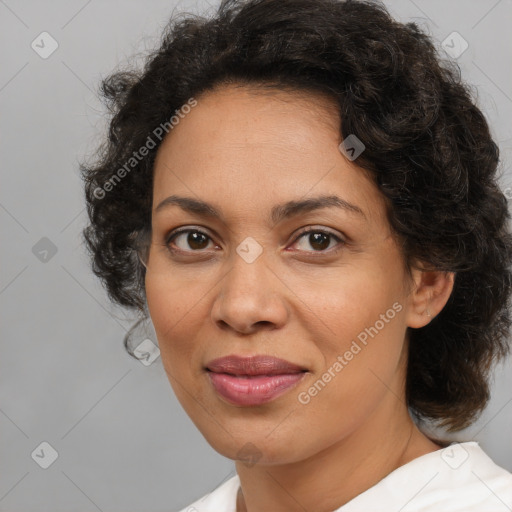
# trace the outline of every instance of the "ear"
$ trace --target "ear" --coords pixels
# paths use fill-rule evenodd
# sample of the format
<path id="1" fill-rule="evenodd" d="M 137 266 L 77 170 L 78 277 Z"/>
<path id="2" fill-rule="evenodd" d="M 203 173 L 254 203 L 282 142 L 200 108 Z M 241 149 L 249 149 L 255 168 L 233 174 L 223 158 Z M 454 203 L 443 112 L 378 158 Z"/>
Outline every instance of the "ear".
<path id="1" fill-rule="evenodd" d="M 413 275 L 413 286 L 409 295 L 409 299 L 407 317 L 407 323 L 408 327 L 417 328 L 425 327 L 443 308 L 446 304 L 450 296 L 453 289 L 455 277 L 455 273 L 451 272 L 431 270 L 427 270 L 415 268 L 412 273 Z"/>

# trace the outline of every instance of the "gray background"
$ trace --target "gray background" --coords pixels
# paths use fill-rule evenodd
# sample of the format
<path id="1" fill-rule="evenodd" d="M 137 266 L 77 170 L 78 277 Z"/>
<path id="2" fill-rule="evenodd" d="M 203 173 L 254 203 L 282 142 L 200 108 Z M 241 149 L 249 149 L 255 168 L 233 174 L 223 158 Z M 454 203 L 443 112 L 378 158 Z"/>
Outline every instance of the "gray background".
<path id="1" fill-rule="evenodd" d="M 125 353 L 121 341 L 135 318 L 111 305 L 91 270 L 79 235 L 86 222 L 78 160 L 95 150 L 105 127 L 104 109 L 95 95 L 100 78 L 117 67 L 139 62 L 145 51 L 154 47 L 173 9 L 200 12 L 211 9 L 206 2 L 83 0 L 26 1 L 0 0 L 0 36 L 1 40 L 0 87 L 1 162 L 0 219 L 2 225 L 0 299 L 2 322 L 0 409 L 0 511 L 105 511 L 176 511 L 234 475 L 234 463 L 216 453 L 202 437 L 175 398 L 159 359 L 147 367 Z M 456 30 L 470 45 L 457 59 L 465 79 L 472 83 L 501 150 L 503 159 L 501 182 L 504 188 L 511 186 L 512 52 L 512 0 L 390 0 L 385 2 L 396 19 L 418 21 L 439 43 Z M 498 464 L 512 471 L 512 364 L 510 360 L 497 369 L 492 402 L 476 425 L 458 436 L 467 440 L 476 439 Z M 51 56 L 44 60 L 30 46 L 42 31 L 48 31 L 60 46 Z M 30 454 L 45 440 L 58 452 L 58 457 L 48 469 L 42 469 Z M 42 253 L 54 243 L 57 252 Z"/>

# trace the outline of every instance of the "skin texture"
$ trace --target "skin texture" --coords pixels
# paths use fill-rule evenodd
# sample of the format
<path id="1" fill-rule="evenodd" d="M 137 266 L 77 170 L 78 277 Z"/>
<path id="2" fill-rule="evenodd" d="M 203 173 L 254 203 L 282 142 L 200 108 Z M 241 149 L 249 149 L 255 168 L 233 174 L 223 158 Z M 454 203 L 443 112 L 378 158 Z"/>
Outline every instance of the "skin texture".
<path id="1" fill-rule="evenodd" d="M 233 85 L 220 87 L 199 96 L 197 106 L 169 133 L 159 150 L 155 164 L 153 207 L 172 194 L 208 201 L 222 212 L 223 220 L 187 213 L 174 204 L 152 214 L 152 236 L 145 283 L 149 311 L 158 337 L 162 361 L 172 387 L 184 409 L 214 449 L 234 461 L 241 481 L 237 511 L 330 511 L 343 505 L 398 467 L 419 456 L 440 449 L 415 426 L 407 411 L 404 388 L 407 357 L 407 327 L 418 328 L 427 324 L 445 305 L 453 286 L 453 273 L 414 271 L 409 281 L 399 248 L 389 229 L 383 196 L 365 172 L 340 152 L 339 116 L 335 105 L 323 96 L 279 91 L 271 92 Z M 309 369 L 299 385 L 270 403 L 253 407 L 233 406 L 217 395 L 204 368 L 211 359 L 232 354 L 244 355 L 265 354 L 280 357 Z M 396 302 L 402 307 L 329 383 L 305 405 L 298 402 L 298 394 L 308 390 L 349 348 L 360 333 L 377 322 Z M 287 219 L 273 226 L 267 219 L 273 205 L 324 195 L 337 195 L 362 209 L 365 217 L 337 208 L 326 208 Z M 247 237 L 255 238 L 264 251 L 252 264 L 240 257 L 235 248 Z M 170 233 L 180 226 L 198 230 L 210 237 L 190 246 L 184 233 L 165 246 Z M 313 244 L 309 235 L 299 236 L 305 226 L 332 233 L 321 250 Z M 239 451 L 251 445 L 257 463 L 245 463 Z M 171 254 L 169 247 L 182 250 L 181 255 Z"/>

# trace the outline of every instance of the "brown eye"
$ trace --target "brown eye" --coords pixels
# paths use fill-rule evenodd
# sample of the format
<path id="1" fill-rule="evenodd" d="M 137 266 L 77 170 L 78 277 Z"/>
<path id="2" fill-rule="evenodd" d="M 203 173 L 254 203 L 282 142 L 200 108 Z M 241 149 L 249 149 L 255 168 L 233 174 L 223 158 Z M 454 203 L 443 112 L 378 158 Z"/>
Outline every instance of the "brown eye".
<path id="1" fill-rule="evenodd" d="M 311 233 L 307 236 L 309 236 L 308 241 L 315 250 L 323 250 L 327 249 L 330 244 L 330 235 L 323 233 Z"/>
<path id="2" fill-rule="evenodd" d="M 311 252 L 327 252 L 330 248 L 331 243 L 333 240 L 338 242 L 341 246 L 343 244 L 343 240 L 339 237 L 328 231 L 317 229 L 310 229 L 303 232 L 297 237 L 296 241 L 303 239 L 307 242 L 305 245 L 309 245 L 312 249 L 305 248 L 306 251 Z"/>
<path id="3" fill-rule="evenodd" d="M 204 233 L 200 231 L 192 229 L 188 229 L 173 233 L 167 240 L 166 243 L 168 246 L 172 244 L 177 246 L 179 251 L 190 251 L 192 252 L 201 250 L 207 248 L 210 237 Z M 178 239 L 181 241 L 177 243 Z M 182 246 L 179 245 L 181 242 Z M 174 250 L 170 247 L 171 250 Z"/>

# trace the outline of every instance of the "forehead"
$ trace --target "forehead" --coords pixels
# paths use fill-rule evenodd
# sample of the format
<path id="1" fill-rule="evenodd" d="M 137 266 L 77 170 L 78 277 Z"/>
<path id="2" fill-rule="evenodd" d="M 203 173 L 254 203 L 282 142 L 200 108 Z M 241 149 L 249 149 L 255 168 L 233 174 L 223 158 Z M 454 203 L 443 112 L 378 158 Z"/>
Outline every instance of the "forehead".
<path id="1" fill-rule="evenodd" d="M 268 201 L 275 203 L 311 195 L 339 193 L 348 201 L 357 203 L 369 218 L 383 207 L 383 198 L 367 172 L 343 156 L 338 147 L 341 141 L 339 112 L 335 101 L 324 95 L 305 92 L 269 90 L 254 87 L 224 86 L 196 97 L 197 105 L 169 132 L 158 151 L 155 167 L 153 205 L 157 204 L 170 194 L 187 193 L 213 200 L 209 202 L 222 203 L 225 199 L 236 205 L 237 199 L 248 208 L 262 207 Z"/>
<path id="2" fill-rule="evenodd" d="M 227 147 L 232 155 L 238 149 L 242 150 L 257 149 L 262 153 L 267 149 L 271 154 L 277 146 L 280 152 L 287 151 L 305 154 L 315 143 L 315 149 L 324 149 L 327 144 L 339 138 L 340 125 L 339 108 L 333 99 L 319 93 L 315 94 L 305 91 L 298 91 L 270 89 L 261 86 L 221 85 L 196 97 L 197 104 L 190 112 L 182 116 L 178 124 L 169 132 L 160 148 L 159 153 L 164 152 L 167 146 L 185 146 L 193 146 L 200 152 L 205 149 L 218 144 L 218 150 L 215 154 L 216 159 L 224 155 L 222 150 Z"/>

